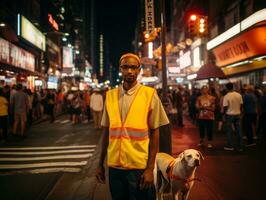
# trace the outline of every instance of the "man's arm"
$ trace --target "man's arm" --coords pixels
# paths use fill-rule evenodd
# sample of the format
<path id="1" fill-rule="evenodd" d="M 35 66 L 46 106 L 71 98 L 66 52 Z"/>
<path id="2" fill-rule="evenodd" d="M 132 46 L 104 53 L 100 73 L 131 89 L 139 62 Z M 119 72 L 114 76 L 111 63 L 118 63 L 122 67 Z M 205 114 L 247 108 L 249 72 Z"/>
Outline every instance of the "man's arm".
<path id="1" fill-rule="evenodd" d="M 140 185 L 141 189 L 146 188 L 152 187 L 152 186 L 154 182 L 153 172 L 156 156 L 157 153 L 159 149 L 159 128 L 155 129 L 152 129 L 149 138 L 150 138 L 149 149 L 149 154 L 147 164 L 147 166 L 142 176 L 141 182 Z"/>
<path id="2" fill-rule="evenodd" d="M 107 128 L 104 128 L 101 144 L 101 150 L 99 163 L 98 167 L 96 171 L 96 177 L 99 182 L 103 184 L 105 184 L 105 179 L 106 181 L 105 174 L 104 161 L 107 154 L 107 150 L 109 143 L 109 128 L 105 127 Z"/>

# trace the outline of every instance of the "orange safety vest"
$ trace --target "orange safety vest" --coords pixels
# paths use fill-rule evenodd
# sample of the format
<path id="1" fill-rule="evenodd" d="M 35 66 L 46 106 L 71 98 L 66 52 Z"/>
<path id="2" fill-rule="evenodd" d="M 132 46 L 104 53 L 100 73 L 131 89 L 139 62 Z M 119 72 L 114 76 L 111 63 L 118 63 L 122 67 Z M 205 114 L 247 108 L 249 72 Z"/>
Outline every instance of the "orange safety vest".
<path id="1" fill-rule="evenodd" d="M 120 111 L 119 106 L 119 92 L 118 88 L 108 91 L 106 97 L 106 107 L 108 114 L 110 123 L 109 128 L 109 142 L 107 158 L 107 163 L 109 167 L 115 167 L 127 169 L 145 169 L 147 164 L 149 151 L 149 137 L 148 116 L 150 108 L 150 104 L 155 90 L 152 88 L 144 86 L 141 86 L 137 92 L 136 96 L 131 105 L 128 112 L 124 123 L 122 123 Z"/>

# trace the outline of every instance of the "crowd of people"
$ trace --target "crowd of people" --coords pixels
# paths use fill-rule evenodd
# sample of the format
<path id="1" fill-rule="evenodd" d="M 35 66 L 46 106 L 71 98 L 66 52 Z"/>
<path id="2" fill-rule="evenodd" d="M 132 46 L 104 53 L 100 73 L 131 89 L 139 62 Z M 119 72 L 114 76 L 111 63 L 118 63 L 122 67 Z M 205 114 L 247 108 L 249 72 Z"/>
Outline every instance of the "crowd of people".
<path id="1" fill-rule="evenodd" d="M 4 87 L 0 87 L 0 125 L 1 129 L 0 134 L 0 139 L 6 139 L 9 134 L 17 135 L 23 138 L 27 137 L 27 129 L 31 126 L 33 122 L 39 121 L 48 120 L 52 123 L 54 122 L 57 115 L 64 113 L 69 113 L 72 124 L 76 124 L 86 120 L 89 122 L 93 119 L 95 129 L 101 128 L 100 123 L 103 108 L 104 96 L 104 91 L 102 92 L 99 88 L 80 91 L 78 90 L 65 92 L 61 90 L 56 91 L 55 89 L 42 89 L 33 91 L 22 86 L 22 84 L 12 85 L 14 86 L 5 85 Z"/>
<path id="2" fill-rule="evenodd" d="M 195 88 L 190 91 L 180 85 L 174 90 L 169 90 L 166 95 L 160 90 L 158 91 L 165 106 L 166 111 L 173 124 L 182 127 L 184 126 L 183 121 L 184 112 L 187 112 L 191 121 L 198 126 L 200 139 L 198 146 L 204 146 L 205 134 L 207 137 L 207 147 L 212 149 L 213 145 L 212 142 L 214 133 L 216 132 L 225 133 L 227 137 L 227 143 L 224 148 L 226 150 L 233 150 L 235 148 L 241 151 L 243 150 L 243 146 L 250 147 L 256 145 L 255 140 L 260 137 L 264 137 L 266 132 L 266 86 L 259 87 L 255 87 L 252 85 L 244 85 L 241 90 L 237 91 L 232 83 L 227 83 L 222 90 L 217 92 L 213 87 L 204 86 L 200 89 Z M 235 132 L 237 136 L 237 141 L 234 145 L 233 138 L 233 132 Z M 243 143 L 243 139 L 247 139 L 246 145 Z"/>

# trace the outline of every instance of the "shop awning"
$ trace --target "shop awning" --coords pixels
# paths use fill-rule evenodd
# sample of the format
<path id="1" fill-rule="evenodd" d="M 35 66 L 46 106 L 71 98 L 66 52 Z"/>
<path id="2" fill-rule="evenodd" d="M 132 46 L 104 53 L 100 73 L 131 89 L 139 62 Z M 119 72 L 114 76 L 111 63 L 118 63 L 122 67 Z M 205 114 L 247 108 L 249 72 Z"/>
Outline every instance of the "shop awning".
<path id="1" fill-rule="evenodd" d="M 197 73 L 197 76 L 196 80 L 200 80 L 212 78 L 222 78 L 220 79 L 226 78 L 225 74 L 224 73 L 220 68 L 213 64 L 206 64 L 202 66 Z"/>
<path id="2" fill-rule="evenodd" d="M 7 40 L 11 42 L 18 42 L 18 38 L 15 32 L 10 26 L 6 24 L 5 26 L 0 28 L 0 32 L 3 37 Z"/>

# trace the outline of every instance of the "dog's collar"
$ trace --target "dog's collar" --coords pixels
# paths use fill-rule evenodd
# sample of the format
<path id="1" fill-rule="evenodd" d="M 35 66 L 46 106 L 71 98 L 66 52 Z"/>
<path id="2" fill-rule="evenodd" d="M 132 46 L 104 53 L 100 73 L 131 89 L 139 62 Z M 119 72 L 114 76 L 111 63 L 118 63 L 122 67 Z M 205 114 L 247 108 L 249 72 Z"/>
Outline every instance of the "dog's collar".
<path id="1" fill-rule="evenodd" d="M 184 185 L 188 184 L 189 182 L 197 180 L 198 181 L 202 181 L 198 178 L 187 178 L 189 179 L 180 178 L 179 176 L 173 175 L 173 167 L 175 163 L 175 160 L 174 160 L 170 162 L 166 170 L 166 173 L 169 180 L 178 180 L 182 181 Z"/>

